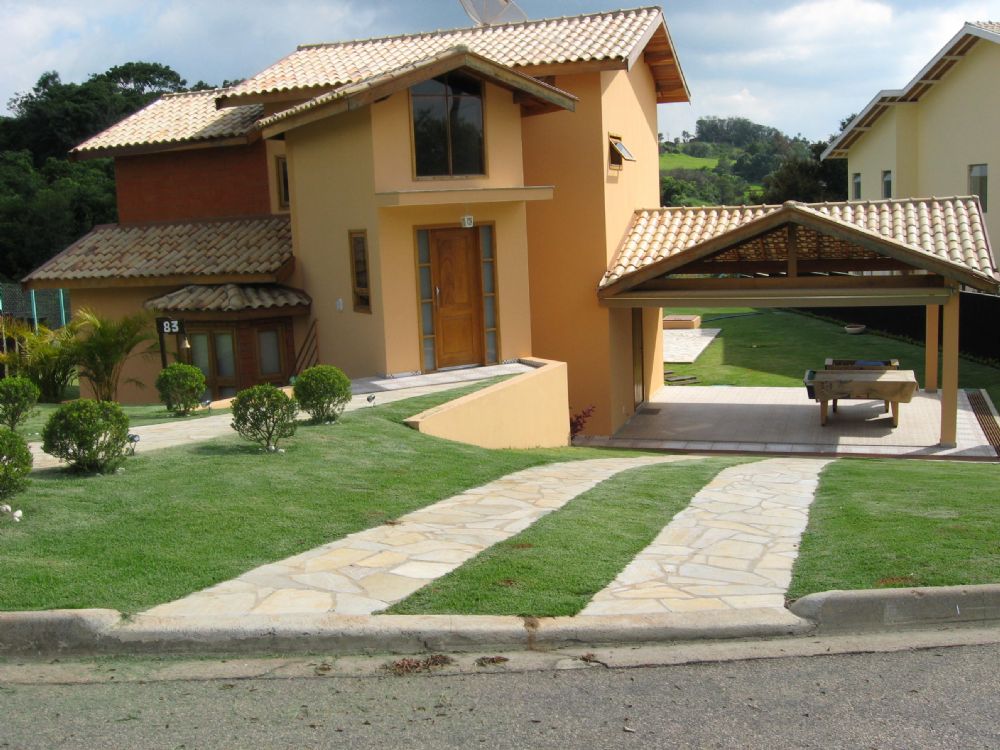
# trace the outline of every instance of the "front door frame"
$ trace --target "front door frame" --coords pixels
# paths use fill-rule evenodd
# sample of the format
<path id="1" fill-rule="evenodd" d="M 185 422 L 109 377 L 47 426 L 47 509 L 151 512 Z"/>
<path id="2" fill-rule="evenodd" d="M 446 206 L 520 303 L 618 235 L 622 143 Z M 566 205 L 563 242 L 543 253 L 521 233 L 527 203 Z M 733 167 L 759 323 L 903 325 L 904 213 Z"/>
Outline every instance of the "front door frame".
<path id="1" fill-rule="evenodd" d="M 421 371 L 437 371 L 443 369 L 483 366 L 487 363 L 485 300 L 486 292 L 482 239 L 482 229 L 489 229 L 492 239 L 492 255 L 489 261 L 493 276 L 492 294 L 497 327 L 493 330 L 496 340 L 496 362 L 500 361 L 501 332 L 499 325 L 500 297 L 497 249 L 497 235 L 495 222 L 485 221 L 470 227 L 462 227 L 454 223 L 418 225 L 413 227 L 416 292 L 418 356 Z M 421 291 L 420 269 L 429 264 L 420 262 L 420 232 L 426 232 L 430 258 L 429 263 L 433 286 L 436 282 L 433 242 L 432 236 L 436 231 L 468 231 L 473 238 L 478 272 L 478 287 L 477 294 L 479 301 L 478 332 L 478 361 L 441 367 L 439 339 L 440 331 L 437 319 L 438 314 L 436 295 L 432 307 L 434 350 L 434 364 L 432 370 L 427 369 L 424 357 L 424 341 L 427 336 L 424 317 L 424 296 Z"/>

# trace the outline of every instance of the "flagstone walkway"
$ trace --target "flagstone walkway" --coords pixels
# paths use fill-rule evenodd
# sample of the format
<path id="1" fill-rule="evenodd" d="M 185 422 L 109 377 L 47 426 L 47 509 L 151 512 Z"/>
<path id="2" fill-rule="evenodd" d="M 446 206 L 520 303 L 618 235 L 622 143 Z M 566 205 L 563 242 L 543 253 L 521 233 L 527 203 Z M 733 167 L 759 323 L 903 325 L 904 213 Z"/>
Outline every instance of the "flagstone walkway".
<path id="1" fill-rule="evenodd" d="M 691 456 L 652 456 L 633 458 L 599 459 L 551 464 L 520 471 L 403 516 L 396 522 L 368 529 L 301 554 L 251 570 L 237 578 L 149 610 L 147 614 L 157 616 L 330 613 L 359 615 L 379 612 L 454 569 L 483 550 L 522 531 L 541 518 L 609 477 L 631 468 L 695 458 Z"/>
<path id="2" fill-rule="evenodd" d="M 720 472 L 613 581 L 595 596 L 580 615 L 629 615 L 760 608 L 783 608 L 792 568 L 821 470 L 831 461 L 821 459 L 779 458 L 731 467 Z"/>

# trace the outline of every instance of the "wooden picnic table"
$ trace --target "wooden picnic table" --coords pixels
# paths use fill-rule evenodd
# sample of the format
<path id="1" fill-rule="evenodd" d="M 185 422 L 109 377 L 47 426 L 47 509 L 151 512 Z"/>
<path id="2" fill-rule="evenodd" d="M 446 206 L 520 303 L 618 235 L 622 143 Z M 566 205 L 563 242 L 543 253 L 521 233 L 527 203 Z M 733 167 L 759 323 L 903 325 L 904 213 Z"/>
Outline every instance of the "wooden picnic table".
<path id="1" fill-rule="evenodd" d="M 852 370 L 838 369 L 833 370 L 807 371 L 804 380 L 811 397 L 819 402 L 821 424 L 826 425 L 829 413 L 829 402 L 844 399 L 869 400 L 881 400 L 888 403 L 891 411 L 893 428 L 899 425 L 899 403 L 910 403 L 917 388 L 917 381 L 913 370 Z"/>

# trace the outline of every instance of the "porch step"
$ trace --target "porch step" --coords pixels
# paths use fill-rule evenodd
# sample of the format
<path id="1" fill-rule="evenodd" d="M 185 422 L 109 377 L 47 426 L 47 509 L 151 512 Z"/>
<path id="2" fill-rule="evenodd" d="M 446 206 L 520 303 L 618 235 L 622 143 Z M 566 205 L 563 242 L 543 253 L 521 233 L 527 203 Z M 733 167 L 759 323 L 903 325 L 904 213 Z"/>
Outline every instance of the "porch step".
<path id="1" fill-rule="evenodd" d="M 664 380 L 671 385 L 687 385 L 699 382 L 697 376 L 689 375 L 684 376 L 676 376 L 668 377 Z"/>

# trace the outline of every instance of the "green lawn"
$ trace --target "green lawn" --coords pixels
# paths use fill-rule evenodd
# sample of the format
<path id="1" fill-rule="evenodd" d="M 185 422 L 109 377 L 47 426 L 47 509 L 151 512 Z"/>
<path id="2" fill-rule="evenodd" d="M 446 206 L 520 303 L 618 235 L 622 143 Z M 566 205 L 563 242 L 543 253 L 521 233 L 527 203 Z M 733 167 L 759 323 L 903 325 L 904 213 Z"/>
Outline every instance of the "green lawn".
<path id="1" fill-rule="evenodd" d="M 425 436 L 403 425 L 402 419 L 484 385 L 476 385 L 345 414 L 338 426 L 304 426 L 285 444 L 286 454 L 262 454 L 256 447 L 235 437 L 153 452 L 128 460 L 121 475 L 82 477 L 60 470 L 38 471 L 30 488 L 15 499 L 26 516 L 21 524 L 0 523 L 0 610 L 106 607 L 132 612 L 185 595 L 251 569 L 375 525 L 512 472 L 548 462 L 608 456 L 607 452 L 575 448 L 523 451 L 492 451 Z"/>
<path id="2" fill-rule="evenodd" d="M 714 169 L 718 163 L 718 158 L 710 157 L 696 157 L 681 153 L 665 153 L 660 155 L 660 171 L 668 171 L 674 169 Z"/>
<path id="3" fill-rule="evenodd" d="M 823 473 L 788 594 L 791 599 L 824 590 L 1000 583 L 1000 505 L 997 501 L 997 489 L 1000 485 L 1000 465 L 957 462 L 843 459 L 828 466 Z"/>
<path id="4" fill-rule="evenodd" d="M 749 386 L 801 386 L 804 370 L 822 368 L 826 357 L 877 359 L 898 358 L 902 368 L 914 370 L 919 382 L 923 383 L 924 347 L 871 333 L 850 336 L 837 324 L 789 311 L 769 309 L 732 308 L 705 310 L 666 309 L 665 313 L 692 313 L 702 315 L 702 328 L 721 328 L 722 332 L 694 364 L 669 364 L 665 367 L 679 375 L 697 375 L 699 384 Z M 965 388 L 985 388 L 994 402 L 1000 405 L 1000 369 L 963 359 L 960 364 L 960 385 Z"/>
<path id="5" fill-rule="evenodd" d="M 595 593 L 607 586 L 643 548 L 647 547 L 674 515 L 687 506 L 692 497 L 722 469 L 754 459 L 726 457 L 637 468 L 617 474 L 543 518 L 521 533 L 486 550 L 451 573 L 435 581 L 387 611 L 399 614 L 485 614 L 531 616 L 571 616 L 583 609 Z"/>

